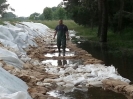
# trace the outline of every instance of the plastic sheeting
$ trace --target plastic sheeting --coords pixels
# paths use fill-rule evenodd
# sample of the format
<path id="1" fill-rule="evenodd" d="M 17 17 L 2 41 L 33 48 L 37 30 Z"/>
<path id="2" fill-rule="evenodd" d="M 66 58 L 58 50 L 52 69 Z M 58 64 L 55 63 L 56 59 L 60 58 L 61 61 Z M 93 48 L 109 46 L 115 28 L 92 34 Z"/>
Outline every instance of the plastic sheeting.
<path id="1" fill-rule="evenodd" d="M 0 99 L 31 99 L 30 95 L 27 93 L 28 86 L 27 86 L 25 82 L 24 82 L 20 79 L 13 75 L 12 75 L 6 71 L 2 68 L 0 66 Z"/>
<path id="2" fill-rule="evenodd" d="M 5 22 L 6 26 L 4 26 L 0 25 L 0 41 L 4 46 L 5 47 L 9 48 L 13 48 L 17 55 L 21 56 L 22 54 L 26 54 L 26 51 L 25 53 L 24 49 L 29 47 L 30 46 L 28 45 L 37 47 L 37 45 L 35 41 L 34 40 L 35 37 L 39 36 L 43 36 L 49 33 L 47 31 L 48 27 L 40 23 L 27 22 L 17 23 L 16 26 L 14 26 L 7 22 Z M 7 52 L 7 51 L 6 49 L 3 56 L 3 54 L 0 57 L 2 59 L 7 63 L 17 67 L 22 68 L 22 63 L 18 57 L 13 57 L 11 53 Z M 0 51 L 2 51 L 3 53 L 4 50 L 0 49 Z"/>
<path id="3" fill-rule="evenodd" d="M 0 59 L 2 59 L 7 63 L 12 65 L 13 66 L 17 67 L 18 68 L 22 68 L 23 67 L 23 63 L 18 57 L 16 54 L 6 49 L 0 48 Z"/>
<path id="4" fill-rule="evenodd" d="M 2 60 L 6 62 L 6 63 L 18 68 L 20 68 L 22 69 L 24 63 L 22 62 L 25 61 L 29 60 L 31 59 L 27 56 L 25 50 L 24 52 L 24 48 L 28 48 L 30 44 L 30 46 L 37 46 L 36 42 L 34 40 L 35 37 L 39 36 L 43 36 L 47 34 L 47 31 L 48 27 L 40 23 L 27 22 L 17 23 L 16 26 L 14 26 L 7 22 L 5 22 L 6 26 L 4 26 L 0 25 L 0 43 L 4 44 L 3 45 L 3 47 L 0 47 L 0 60 Z M 13 75 L 8 72 L 1 67 L 2 65 L 2 63 L 0 63 L 0 99 L 32 99 L 30 95 L 29 95 L 27 91 L 28 87 L 25 82 Z M 11 51 L 10 50 L 10 49 L 14 50 L 13 52 Z"/>

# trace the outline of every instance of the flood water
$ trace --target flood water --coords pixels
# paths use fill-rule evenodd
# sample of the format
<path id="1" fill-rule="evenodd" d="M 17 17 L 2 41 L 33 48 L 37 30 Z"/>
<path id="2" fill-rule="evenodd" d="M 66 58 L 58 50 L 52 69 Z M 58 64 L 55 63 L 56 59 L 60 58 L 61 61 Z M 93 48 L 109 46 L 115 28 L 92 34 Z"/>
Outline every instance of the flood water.
<path id="1" fill-rule="evenodd" d="M 90 43 L 86 41 L 87 42 L 84 42 L 76 45 L 79 47 L 80 47 L 85 50 L 89 52 L 88 53 L 92 54 L 92 56 L 98 59 L 103 60 L 106 66 L 114 65 L 118 70 L 118 71 L 122 76 L 131 80 L 133 80 L 132 77 L 133 73 L 132 66 L 133 61 L 129 58 L 128 60 L 127 57 L 121 56 L 122 57 L 118 57 L 118 55 L 115 56 L 114 54 L 110 53 L 108 53 L 108 51 L 106 47 L 101 48 L 101 46 L 94 46 L 94 44 Z M 88 88 L 87 90 L 77 89 L 73 90 L 73 92 L 63 93 L 61 93 L 59 98 L 62 99 L 127 99 L 124 95 L 110 91 L 106 91 L 101 88 L 95 87 L 91 87 L 93 88 Z M 79 58 L 79 60 L 69 59 L 63 59 L 59 60 L 53 59 L 48 59 L 44 61 L 43 62 L 43 63 L 47 63 L 56 66 L 61 66 L 78 63 L 78 64 L 82 64 L 82 62 Z M 59 54 L 56 52 L 54 53 L 48 53 L 44 56 L 49 57 L 58 57 Z M 69 49 L 67 49 L 66 56 L 73 56 L 74 54 L 74 52 L 70 52 Z M 62 92 L 63 90 L 56 90 L 56 91 L 60 91 Z M 51 50 L 51 48 L 53 49 L 55 47 L 50 47 Z M 61 92 L 57 93 L 59 94 Z"/>
<path id="2" fill-rule="evenodd" d="M 89 53 L 93 55 L 92 56 L 103 61 L 105 62 L 103 63 L 107 66 L 111 66 L 110 65 L 116 66 L 114 67 L 117 68 L 119 74 L 124 77 L 128 79 L 132 82 L 133 80 L 133 55 L 130 54 L 125 52 L 125 54 L 121 54 L 121 52 L 119 51 L 114 51 L 116 52 L 111 51 L 106 47 L 108 46 L 102 46 L 99 44 L 92 43 L 88 41 L 78 44 L 78 47 L 80 47 L 85 50 Z"/>
<path id="3" fill-rule="evenodd" d="M 55 95 L 51 95 L 57 97 L 60 99 L 127 99 L 126 96 L 122 95 L 123 94 L 112 92 L 114 91 L 106 90 L 106 92 L 103 88 L 99 87 L 91 87 L 89 88 L 84 90 L 82 89 L 76 89 L 71 92 L 65 93 L 63 93 L 63 90 L 59 90 L 54 92 L 54 93 Z M 57 96 L 55 93 L 59 94 Z"/>
<path id="4" fill-rule="evenodd" d="M 96 88 L 89 88 L 88 91 L 76 90 L 75 90 L 72 92 L 65 94 L 67 96 L 72 98 L 68 98 L 70 99 L 128 99 L 126 97 L 122 95 L 108 90 L 109 91 L 105 91 L 101 88 L 98 88 L 94 87 Z"/>

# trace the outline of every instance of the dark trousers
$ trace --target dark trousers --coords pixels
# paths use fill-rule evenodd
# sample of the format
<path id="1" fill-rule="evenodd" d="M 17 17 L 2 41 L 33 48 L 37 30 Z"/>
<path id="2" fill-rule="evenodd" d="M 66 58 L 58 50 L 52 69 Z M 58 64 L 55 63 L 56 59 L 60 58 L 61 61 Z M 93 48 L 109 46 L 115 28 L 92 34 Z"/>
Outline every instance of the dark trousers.
<path id="1" fill-rule="evenodd" d="M 66 44 L 66 37 L 61 37 L 63 38 L 57 38 L 57 45 L 59 53 L 60 51 L 61 46 L 63 50 L 63 52 L 65 52 Z"/>

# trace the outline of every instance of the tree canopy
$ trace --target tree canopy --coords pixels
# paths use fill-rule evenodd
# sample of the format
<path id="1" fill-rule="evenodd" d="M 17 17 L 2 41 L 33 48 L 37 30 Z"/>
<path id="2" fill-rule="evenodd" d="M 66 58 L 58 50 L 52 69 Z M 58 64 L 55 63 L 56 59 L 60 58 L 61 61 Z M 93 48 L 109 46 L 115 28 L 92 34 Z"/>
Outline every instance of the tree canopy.
<path id="1" fill-rule="evenodd" d="M 66 12 L 66 10 L 59 5 L 58 7 L 54 7 L 50 8 L 48 7 L 44 8 L 42 15 L 41 13 L 40 15 L 36 13 L 36 12 L 30 15 L 29 19 L 34 20 L 34 19 L 41 20 L 52 20 L 65 19 L 70 19 L 71 18 L 71 14 Z M 39 16 L 38 15 L 40 16 L 37 18 L 35 18 L 35 16 Z"/>
<path id="2" fill-rule="evenodd" d="M 44 19 L 48 20 L 52 20 L 52 9 L 47 7 L 46 8 L 45 7 L 43 11 Z"/>
<path id="3" fill-rule="evenodd" d="M 98 32 L 98 38 L 99 36 L 102 40 L 100 41 L 106 42 L 107 32 L 108 27 L 115 31 L 113 32 L 121 33 L 122 30 L 127 27 L 131 27 L 133 24 L 133 0 L 66 0 L 69 1 L 66 4 L 66 10 L 67 12 L 72 14 L 72 19 L 77 23 L 80 25 L 87 26 L 92 26 L 90 27 L 97 26 L 99 27 Z"/>
<path id="4" fill-rule="evenodd" d="M 29 18 L 29 19 L 33 19 L 32 20 L 34 19 L 37 20 L 39 18 L 40 14 L 35 12 L 36 13 L 31 14 Z"/>
<path id="5" fill-rule="evenodd" d="M 5 12 L 2 14 L 2 18 L 8 18 L 8 19 L 12 18 L 16 18 L 16 15 L 11 12 Z"/>
<path id="6" fill-rule="evenodd" d="M 7 5 L 7 0 L 0 0 L 0 15 L 2 15 L 5 10 L 8 9 L 9 5 L 8 3 Z"/>

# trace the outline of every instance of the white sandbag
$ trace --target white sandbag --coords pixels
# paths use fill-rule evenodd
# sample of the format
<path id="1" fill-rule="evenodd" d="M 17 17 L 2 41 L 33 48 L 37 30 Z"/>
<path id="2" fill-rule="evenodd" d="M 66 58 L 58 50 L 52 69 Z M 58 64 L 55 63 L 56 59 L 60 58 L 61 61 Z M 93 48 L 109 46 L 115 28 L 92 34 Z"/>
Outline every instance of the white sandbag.
<path id="1" fill-rule="evenodd" d="M 12 94 L 5 94 L 7 93 L 0 94 L 0 99 L 28 99 L 27 96 L 28 95 L 24 92 L 20 91 Z"/>
<path id="2" fill-rule="evenodd" d="M 11 39 L 7 37 L 4 33 L 0 32 L 0 39 L 10 40 Z"/>
<path id="3" fill-rule="evenodd" d="M 1 67 L 0 68 L 0 76 L 1 74 L 0 79 L 0 99 L 31 99 L 31 98 L 28 92 L 27 91 L 28 87 L 26 83 L 24 81 L 13 75 L 12 75 Z"/>
<path id="4" fill-rule="evenodd" d="M 10 41 L 14 39 L 7 27 L 3 26 L 0 25 L 0 32 L 4 34 L 2 35 L 4 35 L 8 38 L 10 38 Z"/>
<path id="5" fill-rule="evenodd" d="M 22 68 L 23 67 L 23 63 L 14 52 L 12 52 L 6 49 L 0 48 L 0 59 L 4 60 L 5 62 L 14 66 L 18 68 Z"/>
<path id="6" fill-rule="evenodd" d="M 18 45 L 10 41 L 2 39 L 0 39 L 0 41 L 4 46 L 5 47 L 9 47 L 15 49 L 17 52 L 19 50 L 18 46 L 16 46 Z"/>

